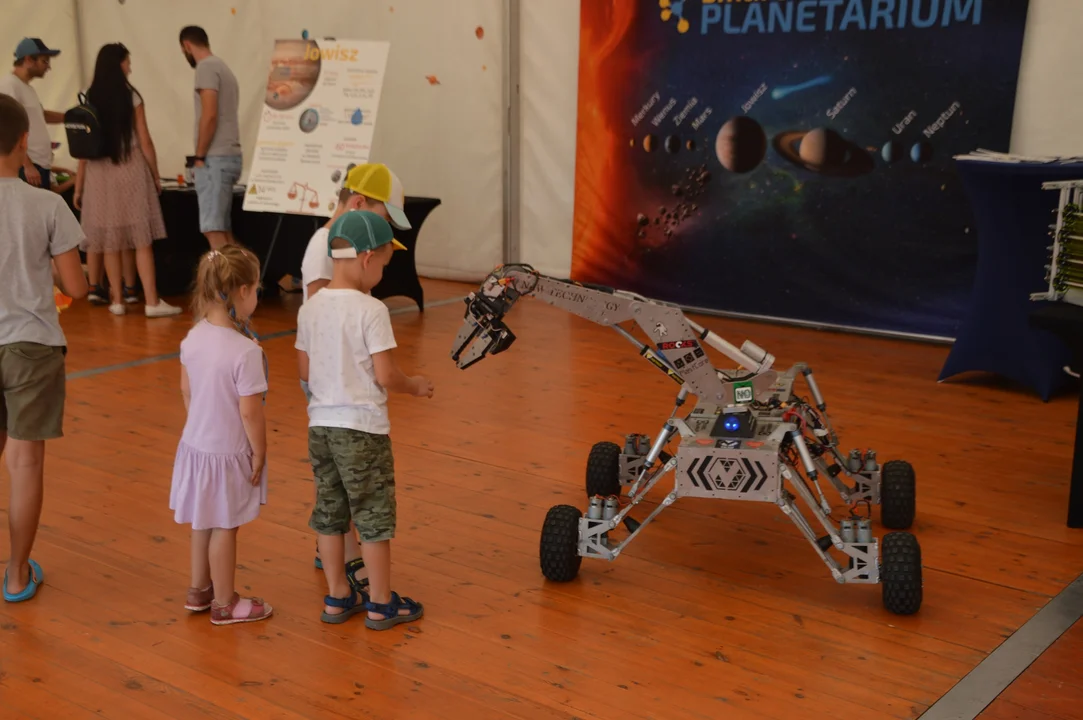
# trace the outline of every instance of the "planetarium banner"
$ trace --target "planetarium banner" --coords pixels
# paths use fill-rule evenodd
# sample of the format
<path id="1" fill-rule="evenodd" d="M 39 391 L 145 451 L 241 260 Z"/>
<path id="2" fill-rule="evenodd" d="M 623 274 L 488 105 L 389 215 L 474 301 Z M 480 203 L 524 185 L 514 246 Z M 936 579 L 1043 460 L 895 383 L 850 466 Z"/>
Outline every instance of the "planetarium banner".
<path id="1" fill-rule="evenodd" d="M 581 23 L 573 278 L 627 289 L 684 306 L 849 327 L 953 337 L 969 295 L 977 254 L 972 215 L 951 157 L 978 149 L 1008 151 L 1027 5 L 1024 0 L 581 0 Z"/>

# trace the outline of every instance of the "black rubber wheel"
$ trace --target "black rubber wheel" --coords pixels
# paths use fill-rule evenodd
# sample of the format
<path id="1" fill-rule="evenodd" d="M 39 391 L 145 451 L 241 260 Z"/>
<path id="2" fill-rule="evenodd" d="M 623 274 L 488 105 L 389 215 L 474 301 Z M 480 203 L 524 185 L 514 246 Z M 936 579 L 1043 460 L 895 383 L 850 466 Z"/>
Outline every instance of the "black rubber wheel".
<path id="1" fill-rule="evenodd" d="M 916 613 L 922 604 L 923 594 L 921 551 L 916 537 L 909 532 L 892 532 L 883 537 L 880 576 L 883 605 L 890 612 L 901 615 L 908 615 Z"/>
<path id="2" fill-rule="evenodd" d="M 593 446 L 588 457 L 586 469 L 586 491 L 588 499 L 597 495 L 605 497 L 621 494 L 620 473 L 620 457 L 622 450 L 617 444 L 610 442 L 599 442 Z"/>
<path id="3" fill-rule="evenodd" d="M 548 579 L 555 582 L 569 582 L 577 576 L 582 559 L 578 552 L 579 521 L 583 514 L 578 508 L 568 505 L 553 506 L 548 512 L 543 525 L 540 543 L 540 564 L 543 575 Z"/>
<path id="4" fill-rule="evenodd" d="M 884 527 L 895 530 L 909 529 L 914 521 L 916 509 L 916 480 L 914 468 L 906 461 L 892 460 L 884 464 L 881 474 L 880 501 L 881 507 L 881 522 Z"/>

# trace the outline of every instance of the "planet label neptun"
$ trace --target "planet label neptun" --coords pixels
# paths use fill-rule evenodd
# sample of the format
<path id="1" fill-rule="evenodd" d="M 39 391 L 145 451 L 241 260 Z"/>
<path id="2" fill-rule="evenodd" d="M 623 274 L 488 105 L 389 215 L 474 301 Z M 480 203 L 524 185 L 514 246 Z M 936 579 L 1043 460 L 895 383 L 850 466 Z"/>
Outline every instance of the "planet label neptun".
<path id="1" fill-rule="evenodd" d="M 827 116 L 832 119 L 836 118 L 849 103 L 852 98 L 857 94 L 856 88 L 851 87 L 844 97 L 832 108 L 827 110 Z"/>
<path id="2" fill-rule="evenodd" d="M 917 117 L 917 113 L 914 111 L 910 111 L 903 120 L 893 126 L 893 132 L 897 135 L 901 134 L 910 123 Z"/>
<path id="3" fill-rule="evenodd" d="M 946 111 L 941 114 L 937 120 L 923 130 L 923 132 L 927 138 L 931 138 L 934 134 L 944 127 L 946 123 L 961 107 L 960 102 L 954 102 Z"/>

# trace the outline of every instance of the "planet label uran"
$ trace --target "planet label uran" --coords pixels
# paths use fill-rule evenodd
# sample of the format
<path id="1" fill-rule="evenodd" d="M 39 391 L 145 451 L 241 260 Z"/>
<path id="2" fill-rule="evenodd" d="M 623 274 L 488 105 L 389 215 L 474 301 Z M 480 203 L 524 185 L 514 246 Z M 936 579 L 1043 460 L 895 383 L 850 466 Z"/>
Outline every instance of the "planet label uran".
<path id="1" fill-rule="evenodd" d="M 893 128 L 894 134 L 898 135 L 902 133 L 909 124 L 917 117 L 917 113 L 914 111 L 910 111 L 903 120 L 895 124 Z"/>

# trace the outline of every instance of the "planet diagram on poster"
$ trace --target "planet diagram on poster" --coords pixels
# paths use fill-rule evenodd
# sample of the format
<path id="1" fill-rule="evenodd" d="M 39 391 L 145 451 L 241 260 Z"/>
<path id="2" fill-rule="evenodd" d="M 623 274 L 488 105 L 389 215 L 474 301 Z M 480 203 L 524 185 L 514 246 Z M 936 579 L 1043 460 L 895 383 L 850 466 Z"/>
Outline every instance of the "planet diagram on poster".
<path id="1" fill-rule="evenodd" d="M 265 104 L 278 111 L 285 111 L 296 107 L 305 101 L 312 93 L 317 83 L 321 69 L 321 60 L 317 45 L 313 40 L 281 40 L 276 43 L 272 56 L 265 96 Z"/>

